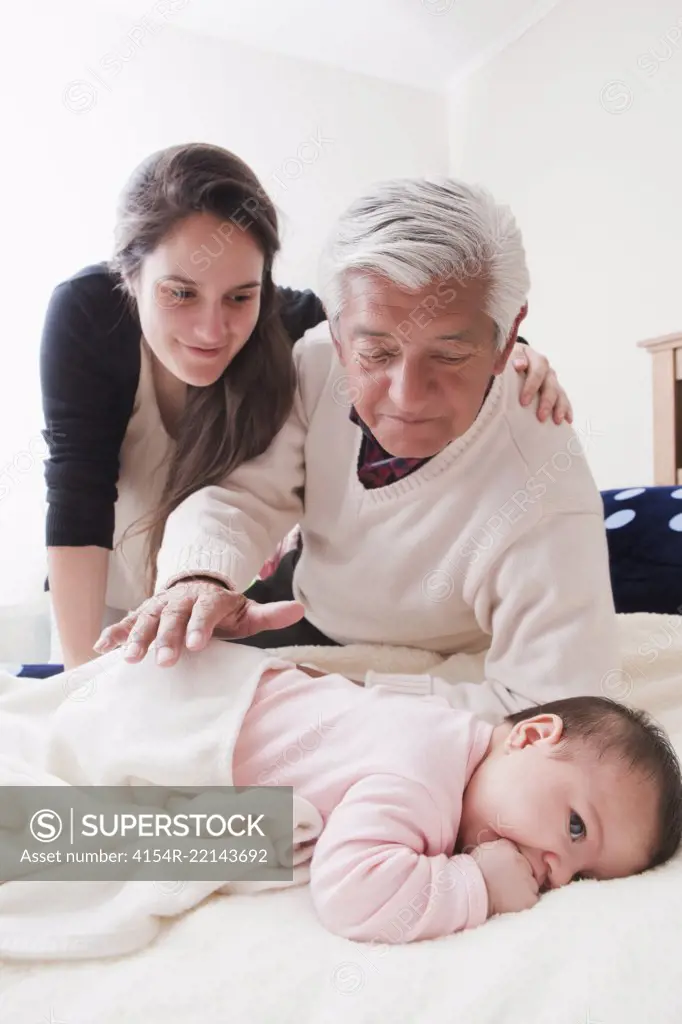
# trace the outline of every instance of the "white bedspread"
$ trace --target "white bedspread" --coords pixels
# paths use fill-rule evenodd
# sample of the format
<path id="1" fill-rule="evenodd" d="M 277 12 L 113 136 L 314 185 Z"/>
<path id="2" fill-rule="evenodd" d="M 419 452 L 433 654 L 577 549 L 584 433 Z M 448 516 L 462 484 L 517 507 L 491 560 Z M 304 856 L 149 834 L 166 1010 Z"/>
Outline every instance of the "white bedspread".
<path id="1" fill-rule="evenodd" d="M 232 787 L 232 753 L 261 676 L 268 668 L 285 668 L 289 664 L 254 648 L 214 640 L 202 654 L 185 653 L 173 668 L 157 667 L 152 651 L 140 664 L 126 664 L 119 650 L 67 673 L 34 684 L 0 672 L 0 786 L 11 787 L 11 799 L 0 803 L 0 845 L 15 877 L 0 885 L 0 959 L 63 960 L 113 956 L 137 951 L 155 939 L 163 919 L 191 910 L 212 893 L 251 893 L 308 882 L 312 842 L 324 825 L 318 810 L 298 795 L 277 814 L 266 797 L 257 808 L 247 792 L 233 793 L 228 806 L 207 787 Z M 250 813 L 266 828 L 250 840 L 232 837 L 214 842 L 196 819 L 185 818 L 198 832 L 167 842 L 190 858 L 192 848 L 217 856 L 224 845 L 245 855 L 244 865 L 230 871 L 229 865 L 195 863 L 194 878 L 144 864 L 135 857 L 154 848 L 154 840 L 139 841 L 130 836 L 79 838 L 77 852 L 115 853 L 125 859 L 128 876 L 109 880 L 98 865 L 92 879 L 65 881 L 54 878 L 55 864 L 32 864 L 25 852 L 56 856 L 32 837 L 26 819 L 40 809 L 55 813 L 56 786 L 63 798 L 81 792 L 77 818 L 85 809 L 95 818 L 104 812 L 106 829 L 112 829 L 113 815 L 155 809 L 171 817 L 177 814 L 211 817 L 220 812 L 237 816 L 234 826 L 239 834 Z M 263 866 L 249 863 L 247 848 L 263 851 L 274 874 L 266 879 Z M 17 813 L 16 800 L 35 793 L 28 813 Z M 116 803 L 101 800 L 102 787 L 116 787 Z M 96 787 L 97 799 L 86 799 L 79 787 Z M 181 787 L 192 787 L 192 798 L 180 796 Z M 289 848 L 293 813 L 293 850 Z M 68 805 L 61 804 L 62 824 Z"/>
<path id="2" fill-rule="evenodd" d="M 305 888 L 255 895 L 212 896 L 198 908 L 163 925 L 156 941 L 138 953 L 108 960 L 77 963 L 5 963 L 0 966 L 0 1020 L 5 1024 L 202 1024 L 207 1021 L 258 1024 L 411 1024 L 455 1022 L 468 1024 L 678 1024 L 682 1010 L 682 858 L 642 877 L 602 883 L 584 882 L 546 895 L 532 911 L 493 919 L 479 929 L 432 942 L 390 948 L 357 944 L 328 934 L 317 924 Z M 605 694 L 647 708 L 670 732 L 678 752 L 682 753 L 682 617 L 638 615 L 619 618 L 625 656 L 624 670 L 616 669 L 603 685 Z M 276 653 L 356 675 L 363 670 L 433 672 L 440 659 L 424 652 L 356 647 L 341 649 L 300 648 Z M 472 677 L 475 660 L 453 658 L 438 665 L 438 673 L 452 679 Z"/>

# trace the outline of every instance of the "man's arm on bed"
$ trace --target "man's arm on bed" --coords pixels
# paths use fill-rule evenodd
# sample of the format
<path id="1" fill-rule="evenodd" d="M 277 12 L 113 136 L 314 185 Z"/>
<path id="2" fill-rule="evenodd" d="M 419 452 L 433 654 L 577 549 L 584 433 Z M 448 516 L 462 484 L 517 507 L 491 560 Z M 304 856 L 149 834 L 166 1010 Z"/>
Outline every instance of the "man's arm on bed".
<path id="1" fill-rule="evenodd" d="M 385 685 L 415 694 L 444 696 L 453 707 L 469 710 L 492 722 L 528 706 L 567 697 L 587 694 L 609 696 L 609 677 L 621 667 L 603 521 L 599 514 L 548 515 L 508 549 L 488 571 L 473 597 L 472 606 L 482 631 L 491 635 L 491 644 L 485 658 L 484 682 L 450 683 L 435 675 L 413 676 L 385 676 L 368 672 L 365 685 Z"/>
<path id="2" fill-rule="evenodd" d="M 488 915 L 488 895 L 484 876 L 474 858 L 468 855 L 426 855 L 427 835 L 441 836 L 441 816 L 426 787 L 398 775 L 373 775 L 350 787 L 340 804 L 332 811 L 316 844 L 311 863 L 310 884 L 313 904 L 322 923 L 332 932 L 354 940 L 399 943 L 442 936 L 484 923 Z"/>

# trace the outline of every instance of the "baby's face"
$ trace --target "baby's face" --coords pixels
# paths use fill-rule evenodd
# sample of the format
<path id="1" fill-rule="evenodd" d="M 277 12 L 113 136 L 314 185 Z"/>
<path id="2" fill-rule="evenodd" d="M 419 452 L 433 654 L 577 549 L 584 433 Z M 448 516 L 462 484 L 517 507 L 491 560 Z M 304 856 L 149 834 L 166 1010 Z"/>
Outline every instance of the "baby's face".
<path id="1" fill-rule="evenodd" d="M 654 784 L 618 761 L 615 755 L 600 760 L 578 741 L 567 760 L 556 757 L 563 726 L 558 716 L 542 714 L 513 726 L 497 726 L 487 755 L 474 772 L 464 794 L 457 850 L 466 852 L 484 842 L 502 838 L 513 841 L 528 860 L 542 889 L 558 888 L 581 876 L 602 879 L 625 877 L 645 869 L 651 857 L 656 831 L 658 793 Z"/>

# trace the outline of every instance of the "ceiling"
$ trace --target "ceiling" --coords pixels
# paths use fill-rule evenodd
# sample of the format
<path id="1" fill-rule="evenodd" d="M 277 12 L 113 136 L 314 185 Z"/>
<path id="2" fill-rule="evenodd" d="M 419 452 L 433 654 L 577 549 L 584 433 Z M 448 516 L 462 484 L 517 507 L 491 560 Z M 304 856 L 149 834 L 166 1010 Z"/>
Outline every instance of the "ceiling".
<path id="1" fill-rule="evenodd" d="M 108 8 L 132 18 L 146 16 L 192 31 L 245 44 L 266 51 L 321 62 L 334 67 L 428 89 L 443 89 L 490 59 L 544 17 L 561 0 L 154 0 L 96 0 L 90 7 Z M 157 12 L 167 10 L 164 17 Z"/>

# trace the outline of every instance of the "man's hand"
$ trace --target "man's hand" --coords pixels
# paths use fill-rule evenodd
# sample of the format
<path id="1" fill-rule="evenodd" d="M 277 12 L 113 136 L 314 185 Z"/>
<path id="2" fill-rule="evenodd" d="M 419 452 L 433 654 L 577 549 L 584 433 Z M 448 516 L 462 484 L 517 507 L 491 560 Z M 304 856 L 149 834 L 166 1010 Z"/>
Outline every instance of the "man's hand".
<path id="1" fill-rule="evenodd" d="M 569 424 L 573 422 L 573 411 L 567 395 L 559 383 L 557 376 L 546 357 L 527 345 L 517 343 L 514 347 L 512 355 L 514 368 L 520 373 L 526 373 L 527 377 L 520 396 L 521 405 L 528 405 L 536 394 L 540 393 L 540 399 L 537 410 L 537 418 L 543 422 L 552 414 L 555 423 L 559 424 L 565 419 Z"/>
<path id="2" fill-rule="evenodd" d="M 475 847 L 471 854 L 480 868 L 485 880 L 489 899 L 489 916 L 501 913 L 516 912 L 533 907 L 539 899 L 539 887 L 530 864 L 512 841 L 505 839 L 500 839 Z"/>
<path id="3" fill-rule="evenodd" d="M 156 640 L 156 660 L 158 665 L 169 666 L 176 664 L 184 644 L 190 651 L 200 651 L 206 646 L 215 630 L 219 630 L 223 638 L 243 638 L 265 630 L 277 630 L 293 624 L 303 618 L 304 608 L 299 602 L 289 601 L 260 604 L 209 580 L 186 582 L 180 581 L 153 596 L 119 622 L 103 631 L 94 648 L 100 655 L 126 643 L 124 657 L 127 662 L 139 662 L 144 658 L 152 642 Z"/>

